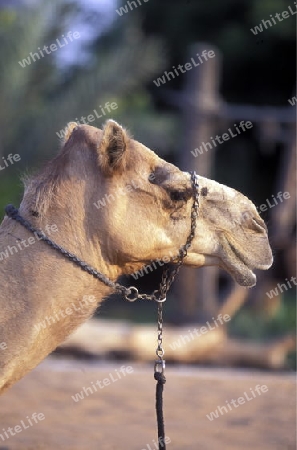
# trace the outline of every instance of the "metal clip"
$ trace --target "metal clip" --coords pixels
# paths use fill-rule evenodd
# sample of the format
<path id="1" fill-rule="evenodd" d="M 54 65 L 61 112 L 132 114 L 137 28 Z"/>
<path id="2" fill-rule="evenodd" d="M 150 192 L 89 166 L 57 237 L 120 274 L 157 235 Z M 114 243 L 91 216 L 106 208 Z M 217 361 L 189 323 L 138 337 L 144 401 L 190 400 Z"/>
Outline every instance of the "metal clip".
<path id="1" fill-rule="evenodd" d="M 157 360 L 155 360 L 154 371 L 155 372 L 164 373 L 165 369 L 165 360 L 161 359 Z M 161 370 L 157 370 L 159 366 L 161 366 Z"/>

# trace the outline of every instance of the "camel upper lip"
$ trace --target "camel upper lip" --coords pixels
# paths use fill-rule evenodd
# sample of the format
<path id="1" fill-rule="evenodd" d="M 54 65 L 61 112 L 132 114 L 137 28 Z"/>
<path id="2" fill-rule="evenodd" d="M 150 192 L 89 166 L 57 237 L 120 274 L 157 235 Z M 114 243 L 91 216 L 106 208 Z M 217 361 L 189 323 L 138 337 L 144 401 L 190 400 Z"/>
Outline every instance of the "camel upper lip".
<path id="1" fill-rule="evenodd" d="M 229 241 L 228 242 L 229 246 L 231 249 L 233 253 L 246 267 L 252 271 L 254 268 L 247 259 L 247 257 L 237 248 Z"/>
<path id="2" fill-rule="evenodd" d="M 230 239 L 227 239 L 228 246 L 236 257 L 251 270 L 257 269 L 266 270 L 270 268 L 273 262 L 273 257 L 271 251 L 264 257 L 264 255 L 263 254 L 259 255 L 259 260 L 261 257 L 262 261 L 254 261 L 256 260 L 251 261 L 247 254 L 247 252 L 242 251 L 242 250 L 239 246 L 235 246 Z"/>

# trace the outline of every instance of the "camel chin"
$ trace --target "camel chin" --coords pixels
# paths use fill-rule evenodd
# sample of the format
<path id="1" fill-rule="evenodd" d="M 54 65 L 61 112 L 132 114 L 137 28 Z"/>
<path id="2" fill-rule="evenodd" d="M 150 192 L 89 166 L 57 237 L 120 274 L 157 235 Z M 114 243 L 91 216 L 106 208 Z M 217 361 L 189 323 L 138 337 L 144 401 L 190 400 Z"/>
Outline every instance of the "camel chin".
<path id="1" fill-rule="evenodd" d="M 190 266 L 194 268 L 198 268 L 204 266 L 212 266 L 216 265 L 220 267 L 229 273 L 232 277 L 239 285 L 247 287 L 253 287 L 256 283 L 256 276 L 253 272 L 252 268 L 248 267 L 245 263 L 235 256 L 230 260 L 227 258 L 224 260 L 218 257 L 206 255 L 201 254 L 189 253 L 185 261 L 187 266 Z M 267 267 L 268 269 L 271 264 Z"/>
<path id="2" fill-rule="evenodd" d="M 222 266 L 233 278 L 239 285 L 251 288 L 252 287 L 256 285 L 257 278 L 252 269 L 247 266 L 242 262 L 238 262 L 235 267 L 230 267 L 223 265 Z"/>

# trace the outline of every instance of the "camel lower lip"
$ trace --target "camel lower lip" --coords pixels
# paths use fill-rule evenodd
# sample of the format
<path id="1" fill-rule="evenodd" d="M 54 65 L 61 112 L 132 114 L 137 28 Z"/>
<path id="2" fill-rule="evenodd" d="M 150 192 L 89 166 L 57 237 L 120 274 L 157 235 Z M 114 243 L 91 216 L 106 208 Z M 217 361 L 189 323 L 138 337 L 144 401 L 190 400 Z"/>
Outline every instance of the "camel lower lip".
<path id="1" fill-rule="evenodd" d="M 251 268 L 249 268 L 243 260 L 233 251 L 232 254 L 228 253 L 228 258 L 224 259 L 221 258 L 220 266 L 229 273 L 238 284 L 242 286 L 249 287 L 253 287 L 256 283 L 256 276 L 253 272 Z"/>
<path id="2" fill-rule="evenodd" d="M 217 265 L 221 267 L 225 270 L 234 278 L 236 282 L 242 286 L 253 287 L 256 283 L 256 276 L 253 272 L 242 260 L 239 256 L 233 253 L 233 257 L 231 261 L 225 261 L 216 257 L 208 255 L 190 253 L 185 260 L 186 265 L 196 268 L 203 266 Z"/>
<path id="3" fill-rule="evenodd" d="M 226 262 L 225 269 L 232 275 L 235 280 L 239 285 L 247 287 L 251 287 L 255 286 L 257 280 L 256 276 L 253 272 L 252 268 L 247 265 L 246 259 L 241 252 L 236 249 L 229 241 L 228 246 L 232 253 L 229 257 Z"/>
<path id="4" fill-rule="evenodd" d="M 236 282 L 242 286 L 248 287 L 252 287 L 255 286 L 256 282 L 257 279 L 255 274 L 246 266 L 243 268 L 246 270 L 238 271 L 232 275 L 235 277 Z"/>
<path id="5" fill-rule="evenodd" d="M 255 286 L 257 280 L 256 276 L 250 267 L 242 259 L 238 254 L 239 253 L 233 253 L 237 261 L 235 267 L 232 268 L 236 270 L 230 274 L 232 274 L 234 278 L 237 282 L 239 284 L 242 286 L 251 287 Z"/>

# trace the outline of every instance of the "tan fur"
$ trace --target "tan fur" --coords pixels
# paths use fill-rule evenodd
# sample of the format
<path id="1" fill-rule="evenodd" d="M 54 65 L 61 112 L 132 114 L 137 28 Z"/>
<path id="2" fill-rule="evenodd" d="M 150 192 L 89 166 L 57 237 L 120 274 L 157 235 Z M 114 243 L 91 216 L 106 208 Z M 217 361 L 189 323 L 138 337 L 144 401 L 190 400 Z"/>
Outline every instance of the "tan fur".
<path id="1" fill-rule="evenodd" d="M 69 122 L 66 127 L 65 130 L 65 132 L 63 138 L 62 137 L 61 141 L 63 145 L 68 141 L 70 136 L 72 133 L 72 131 L 79 125 L 75 122 Z"/>
<path id="2" fill-rule="evenodd" d="M 190 229 L 191 196 L 192 188 L 189 175 L 161 159 L 152 151 L 129 137 L 126 131 L 114 121 L 108 121 L 103 130 L 86 125 L 69 127 L 64 145 L 57 157 L 27 183 L 19 213 L 36 227 L 45 231 L 47 225 L 57 225 L 58 231 L 50 237 L 58 243 L 115 281 L 121 274 L 132 273 L 151 261 L 177 255 L 179 249 L 185 242 Z M 33 368 L 62 342 L 71 332 L 91 315 L 104 297 L 111 293 L 110 289 L 65 259 L 42 242 L 37 242 L 0 261 L 1 290 L 0 295 L 0 343 L 6 342 L 7 350 L 0 350 L 1 390 L 6 389 Z M 206 265 L 219 265 L 224 268 L 242 285 L 251 286 L 256 282 L 252 268 L 267 269 L 273 263 L 265 225 L 259 216 L 254 205 L 243 195 L 214 181 L 200 177 L 200 204 L 196 235 L 185 263 L 195 267 Z M 0 254 L 23 240 L 27 241 L 32 235 L 18 223 L 6 217 L 0 228 Z M 61 311 L 65 312 L 69 307 L 73 312 L 39 330 L 35 327 L 47 317 L 53 317 Z M 78 310 L 74 310 L 85 295 L 94 295 L 98 301 Z M 105 199 L 106 206 L 99 205 L 98 200 Z"/>

